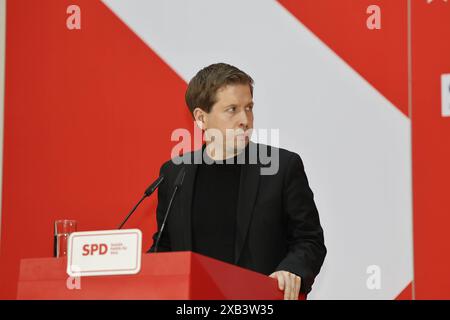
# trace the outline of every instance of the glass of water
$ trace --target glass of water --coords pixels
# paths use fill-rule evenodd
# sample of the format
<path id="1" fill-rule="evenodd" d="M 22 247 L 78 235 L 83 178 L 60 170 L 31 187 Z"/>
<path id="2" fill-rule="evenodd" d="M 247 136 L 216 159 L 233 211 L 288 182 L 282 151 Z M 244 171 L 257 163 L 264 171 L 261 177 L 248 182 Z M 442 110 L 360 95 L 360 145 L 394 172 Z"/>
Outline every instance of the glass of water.
<path id="1" fill-rule="evenodd" d="M 67 256 L 67 249 L 68 239 L 70 234 L 77 231 L 77 222 L 74 220 L 56 220 L 54 223 L 54 256 L 58 258 Z"/>

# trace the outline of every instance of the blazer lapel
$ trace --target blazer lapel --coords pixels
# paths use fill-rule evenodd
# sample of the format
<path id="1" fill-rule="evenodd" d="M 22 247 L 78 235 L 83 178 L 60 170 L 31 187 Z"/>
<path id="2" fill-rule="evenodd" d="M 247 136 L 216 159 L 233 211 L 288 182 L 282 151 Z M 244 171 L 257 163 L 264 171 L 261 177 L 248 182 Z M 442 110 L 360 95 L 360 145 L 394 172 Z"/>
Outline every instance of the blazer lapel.
<path id="1" fill-rule="evenodd" d="M 203 153 L 204 146 L 197 150 L 192 153 L 192 157 L 189 164 L 184 164 L 185 171 L 185 175 L 183 184 L 180 190 L 180 200 L 181 219 L 182 227 L 184 231 L 184 242 L 186 251 L 192 251 L 192 229 L 191 222 L 193 193 L 194 191 L 196 174 L 200 157 L 202 157 Z"/>

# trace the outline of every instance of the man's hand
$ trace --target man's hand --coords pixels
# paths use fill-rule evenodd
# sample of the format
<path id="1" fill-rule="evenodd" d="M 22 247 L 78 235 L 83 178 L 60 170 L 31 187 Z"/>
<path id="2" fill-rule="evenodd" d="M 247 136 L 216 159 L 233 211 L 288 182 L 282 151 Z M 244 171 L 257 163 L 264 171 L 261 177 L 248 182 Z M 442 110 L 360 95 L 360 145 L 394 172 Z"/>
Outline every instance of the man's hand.
<path id="1" fill-rule="evenodd" d="M 284 290 L 284 300 L 298 300 L 301 283 L 301 278 L 296 275 L 286 271 L 277 271 L 273 273 L 268 277 L 278 279 L 278 286 L 280 290 Z"/>

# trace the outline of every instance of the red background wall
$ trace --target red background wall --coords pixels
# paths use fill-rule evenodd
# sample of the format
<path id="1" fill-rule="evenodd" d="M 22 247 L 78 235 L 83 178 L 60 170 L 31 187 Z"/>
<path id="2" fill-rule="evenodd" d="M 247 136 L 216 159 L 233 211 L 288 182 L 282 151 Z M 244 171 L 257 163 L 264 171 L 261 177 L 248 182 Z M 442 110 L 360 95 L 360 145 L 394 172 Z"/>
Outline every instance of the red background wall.
<path id="1" fill-rule="evenodd" d="M 115 228 L 138 200 L 152 180 L 157 177 L 161 163 L 170 158 L 171 142 L 160 137 L 169 137 L 174 128 L 191 127 L 190 116 L 184 104 L 185 83 L 100 2 L 89 0 L 76 1 L 83 9 L 83 17 L 91 22 L 83 26 L 87 32 L 71 32 L 66 28 L 55 28 L 54 25 L 65 25 L 65 9 L 73 2 L 64 0 L 44 1 L 19 1 L 7 1 L 6 71 L 2 227 L 0 270 L 0 298 L 15 298 L 19 258 L 52 256 L 52 224 L 55 219 L 68 218 L 79 221 L 79 230 L 108 229 Z M 151 231 L 155 229 L 154 220 L 156 197 L 151 197 L 141 206 L 127 226 Z M 151 244 L 151 232 L 144 232 L 144 249 Z"/>
<path id="2" fill-rule="evenodd" d="M 427 5 L 425 1 L 412 1 L 412 82 L 413 88 L 412 111 L 413 171 L 414 225 L 414 241 L 415 295 L 416 299 L 450 299 L 450 255 L 450 199 L 449 194 L 450 172 L 450 118 L 441 116 L 441 102 L 440 79 L 442 73 L 450 73 L 450 4 L 442 1 L 434 1 L 433 5 Z"/>

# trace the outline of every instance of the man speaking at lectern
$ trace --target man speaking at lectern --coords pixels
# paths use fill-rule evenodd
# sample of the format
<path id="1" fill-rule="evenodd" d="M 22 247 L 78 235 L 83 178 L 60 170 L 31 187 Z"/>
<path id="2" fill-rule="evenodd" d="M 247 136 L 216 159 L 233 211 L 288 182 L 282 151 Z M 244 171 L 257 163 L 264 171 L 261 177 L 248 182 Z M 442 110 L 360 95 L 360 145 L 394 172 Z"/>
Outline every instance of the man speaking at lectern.
<path id="1" fill-rule="evenodd" d="M 165 176 L 158 190 L 157 220 L 158 230 L 153 237 L 154 243 L 148 252 L 155 252 L 156 242 L 160 235 L 156 251 L 191 251 L 277 278 L 280 290 L 284 291 L 284 299 L 298 299 L 299 292 L 308 293 L 324 261 L 326 250 L 318 213 L 300 156 L 296 153 L 250 141 L 250 137 L 253 126 L 253 80 L 249 75 L 235 67 L 224 63 L 217 63 L 201 69 L 189 83 L 185 96 L 187 105 L 196 123 L 204 132 L 206 142 L 201 149 L 183 154 L 164 163 L 159 173 Z M 159 234 L 176 183 L 180 188 L 173 199 L 163 231 Z M 261 155 L 264 150 L 269 155 L 272 169 L 268 168 L 268 162 Z M 184 175 L 180 184 L 181 170 Z"/>

